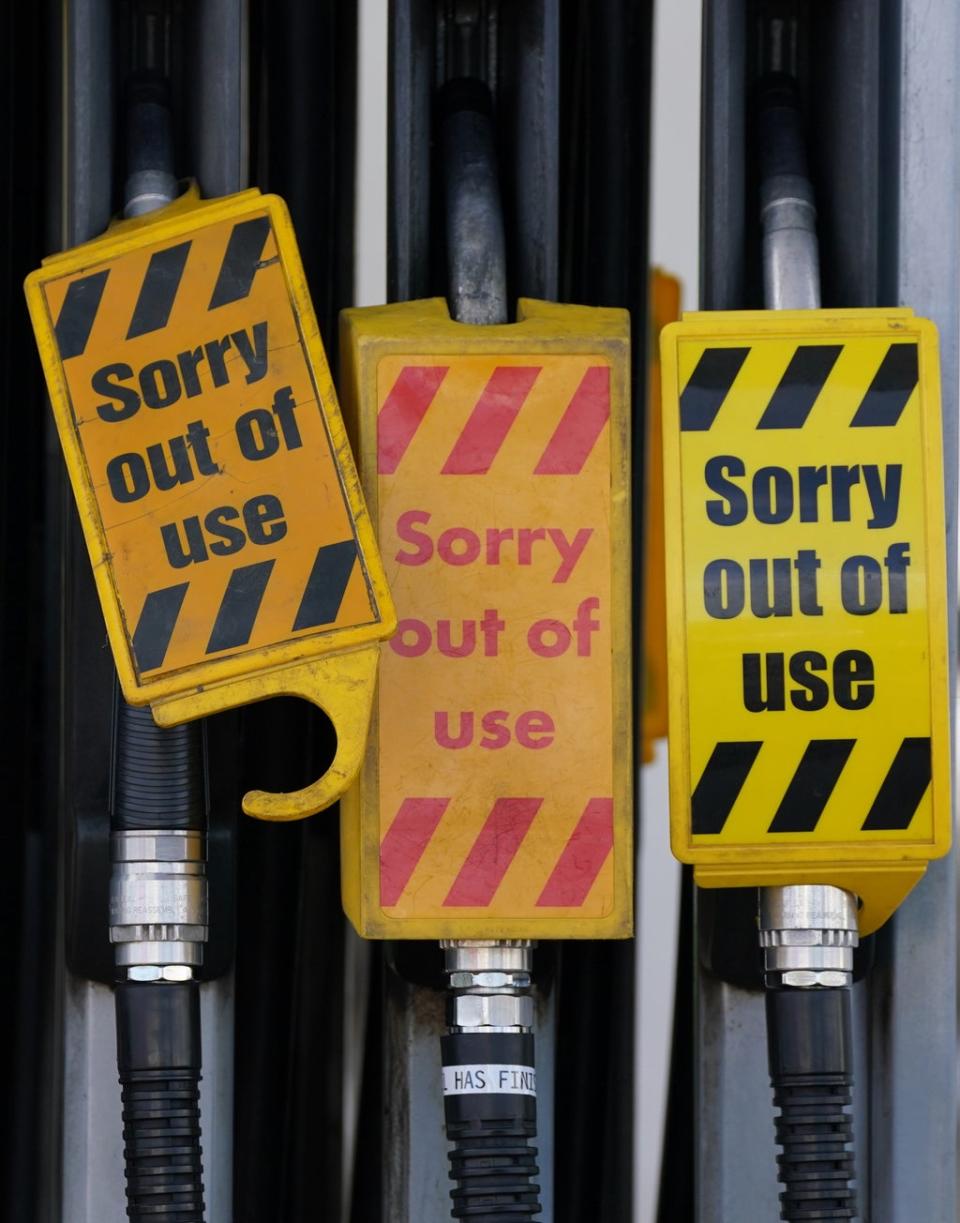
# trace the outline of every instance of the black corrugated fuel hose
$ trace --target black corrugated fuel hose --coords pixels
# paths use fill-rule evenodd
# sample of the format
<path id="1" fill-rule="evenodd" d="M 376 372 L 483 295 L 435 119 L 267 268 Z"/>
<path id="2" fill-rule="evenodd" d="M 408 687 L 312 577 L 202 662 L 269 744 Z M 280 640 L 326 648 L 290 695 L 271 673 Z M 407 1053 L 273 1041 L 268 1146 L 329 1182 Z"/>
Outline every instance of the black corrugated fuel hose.
<path id="1" fill-rule="evenodd" d="M 849 988 L 813 989 L 784 988 L 768 990 L 766 997 L 770 1076 L 779 1113 L 776 1122 L 779 1179 L 785 1191 L 781 1194 L 781 1217 L 789 1223 L 807 1223 L 856 1219 L 857 1199 L 854 1183 L 853 1130 L 850 1112 L 853 1078 Z"/>
<path id="2" fill-rule="evenodd" d="M 122 1087 L 123 1131 L 128 1218 L 138 1223 L 203 1223 L 204 1214 L 199 1094 L 201 1051 L 199 985 L 192 975 L 206 934 L 206 901 L 202 843 L 206 820 L 202 731 L 196 724 L 163 730 L 154 723 L 150 710 L 133 708 L 119 698 L 116 712 L 112 816 L 114 871 L 111 893 L 111 936 L 115 944 L 119 979 L 115 990 L 119 1079 Z"/>

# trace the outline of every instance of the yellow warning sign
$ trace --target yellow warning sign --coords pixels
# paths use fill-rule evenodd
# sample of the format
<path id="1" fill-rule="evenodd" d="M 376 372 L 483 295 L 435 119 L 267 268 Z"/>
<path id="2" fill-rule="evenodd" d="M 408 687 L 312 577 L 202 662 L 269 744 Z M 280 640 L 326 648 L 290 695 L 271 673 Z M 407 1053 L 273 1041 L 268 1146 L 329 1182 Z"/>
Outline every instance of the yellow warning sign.
<path id="1" fill-rule="evenodd" d="M 375 642 L 391 632 L 393 614 L 314 319 L 289 219 L 282 201 L 253 192 L 203 204 L 194 195 L 149 219 L 117 225 L 102 239 L 50 260 L 28 279 L 27 291 L 58 425 L 86 535 L 124 694 L 134 704 L 152 703 L 158 721 L 173 722 L 282 690 L 319 699 L 317 671 L 290 671 L 290 665 Z M 237 683 L 266 672 L 275 676 L 250 688 Z"/>
<path id="2" fill-rule="evenodd" d="M 628 333 L 625 313 L 522 303 L 519 324 L 473 328 L 451 322 L 441 301 L 345 313 L 345 364 L 352 359 L 359 399 L 359 459 L 399 617 L 397 633 L 384 651 L 371 746 L 359 789 L 344 804 L 345 902 L 363 935 L 419 937 L 616 937 L 630 933 L 631 822 L 627 410 Z"/>
<path id="3" fill-rule="evenodd" d="M 921 862 L 946 852 L 950 843 L 950 786 L 944 519 L 936 329 L 907 310 L 686 316 L 663 333 L 664 423 L 670 660 L 671 809 L 674 852 L 697 866 L 700 880 L 728 883 L 737 872 L 749 883 L 783 882 L 777 868 L 806 869 L 827 883 L 855 865 L 906 864 L 912 884 Z"/>

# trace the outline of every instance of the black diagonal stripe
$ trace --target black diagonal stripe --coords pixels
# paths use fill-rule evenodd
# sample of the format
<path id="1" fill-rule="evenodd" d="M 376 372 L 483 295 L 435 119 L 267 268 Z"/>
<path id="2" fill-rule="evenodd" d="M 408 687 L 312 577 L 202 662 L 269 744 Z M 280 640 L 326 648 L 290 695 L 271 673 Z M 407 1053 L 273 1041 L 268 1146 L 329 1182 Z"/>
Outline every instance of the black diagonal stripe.
<path id="1" fill-rule="evenodd" d="M 890 345 L 870 386 L 851 423 L 851 427 L 891 427 L 896 425 L 918 381 L 918 349 L 916 343 L 898 342 Z"/>
<path id="2" fill-rule="evenodd" d="M 758 429 L 802 429 L 842 350 L 843 345 L 803 345 L 798 347 L 759 422 Z"/>
<path id="3" fill-rule="evenodd" d="M 813 832 L 843 770 L 856 741 L 851 739 L 820 739 L 809 743 L 772 821 L 768 831 L 772 833 L 801 832 Z"/>
<path id="4" fill-rule="evenodd" d="M 710 429 L 740 369 L 750 350 L 746 348 L 708 348 L 702 354 L 680 398 L 680 426 L 682 431 L 706 431 Z"/>
<path id="5" fill-rule="evenodd" d="M 133 647 L 137 668 L 140 673 L 156 669 L 162 665 L 189 583 L 185 582 L 176 585 L 150 592 L 147 596 L 133 636 Z"/>
<path id="6" fill-rule="evenodd" d="M 232 572 L 205 651 L 208 654 L 245 645 L 249 641 L 275 561 L 272 559 L 240 567 Z"/>
<path id="7" fill-rule="evenodd" d="M 891 830 L 904 830 L 908 828 L 931 780 L 931 741 L 928 737 L 904 738 L 862 827 L 862 831 Z"/>
<path id="8" fill-rule="evenodd" d="M 110 270 L 104 270 L 71 282 L 69 286 L 55 326 L 55 332 L 60 358 L 64 361 L 83 353 L 90 335 Z"/>
<path id="9" fill-rule="evenodd" d="M 237 224 L 232 231 L 218 278 L 208 308 L 212 310 L 223 305 L 245 298 L 250 292 L 263 248 L 270 229 L 269 217 L 261 216 Z"/>
<path id="10" fill-rule="evenodd" d="M 151 257 L 126 338 L 132 338 L 158 330 L 166 326 L 174 303 L 192 242 L 188 241 L 157 252 Z"/>
<path id="11" fill-rule="evenodd" d="M 322 547 L 318 551 L 293 627 L 294 631 L 330 624 L 336 620 L 357 556 L 356 542 L 352 539 Z"/>
<path id="12" fill-rule="evenodd" d="M 762 745 L 752 741 L 722 741 L 717 743 L 693 793 L 692 800 L 692 831 L 694 835 L 717 834 L 721 832 Z"/>

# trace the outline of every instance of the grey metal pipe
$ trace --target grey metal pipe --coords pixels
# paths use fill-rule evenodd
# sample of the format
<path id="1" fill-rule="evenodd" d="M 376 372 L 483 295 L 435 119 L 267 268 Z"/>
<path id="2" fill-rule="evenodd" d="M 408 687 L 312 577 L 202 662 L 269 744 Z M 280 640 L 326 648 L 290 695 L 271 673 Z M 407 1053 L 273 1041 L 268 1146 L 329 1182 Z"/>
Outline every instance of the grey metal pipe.
<path id="1" fill-rule="evenodd" d="M 808 173 L 801 118 L 795 81 L 784 74 L 776 73 L 767 78 L 760 105 L 759 136 L 762 171 L 761 194 L 761 218 L 763 230 L 763 269 L 765 306 L 770 309 L 814 309 L 820 306 L 820 279 L 814 196 Z"/>
<path id="2" fill-rule="evenodd" d="M 780 1196 L 782 1219 L 806 1218 L 811 1202 L 820 1204 L 838 1219 L 856 1212 L 852 1145 L 852 1121 L 847 1111 L 852 1095 L 852 1063 L 849 989 L 853 979 L 853 956 L 858 940 L 856 896 L 830 885 L 792 885 L 759 890 L 759 936 L 764 955 L 770 1071 L 777 1108 L 778 1173 L 785 1190 Z M 770 309 L 815 309 L 821 304 L 818 246 L 813 188 L 809 177 L 798 91 L 794 77 L 775 71 L 764 78 L 760 97 L 759 138 L 765 306 Z M 809 1164 L 810 1143 L 817 1143 L 820 1163 Z"/>
<path id="3" fill-rule="evenodd" d="M 447 82 L 440 94 L 443 174 L 445 196 L 448 293 L 451 314 L 457 321 L 474 324 L 494 324 L 507 322 L 506 251 L 490 89 L 474 78 L 462 78 Z"/>

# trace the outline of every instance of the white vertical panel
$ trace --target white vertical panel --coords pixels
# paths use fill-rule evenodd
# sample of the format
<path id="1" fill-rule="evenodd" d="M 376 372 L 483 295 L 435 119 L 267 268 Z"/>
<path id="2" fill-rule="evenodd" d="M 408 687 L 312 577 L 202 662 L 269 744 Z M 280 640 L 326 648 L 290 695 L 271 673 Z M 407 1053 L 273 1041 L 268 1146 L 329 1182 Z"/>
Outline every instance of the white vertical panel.
<path id="1" fill-rule="evenodd" d="M 642 768 L 640 782 L 642 818 L 638 864 L 637 1089 L 635 1184 L 635 1218 L 638 1223 L 653 1223 L 656 1218 L 671 1049 L 680 873 L 669 847 L 666 744 L 659 743 L 654 762 Z M 653 69 L 650 262 L 681 278 L 684 308 L 697 308 L 699 255 L 700 109 L 701 0 L 660 0 L 655 13 Z"/>
<path id="2" fill-rule="evenodd" d="M 387 113 L 388 79 L 388 0 L 359 0 L 358 12 L 357 133 L 356 162 L 355 248 L 354 258 L 355 304 L 359 306 L 381 304 L 386 300 L 387 221 Z"/>

